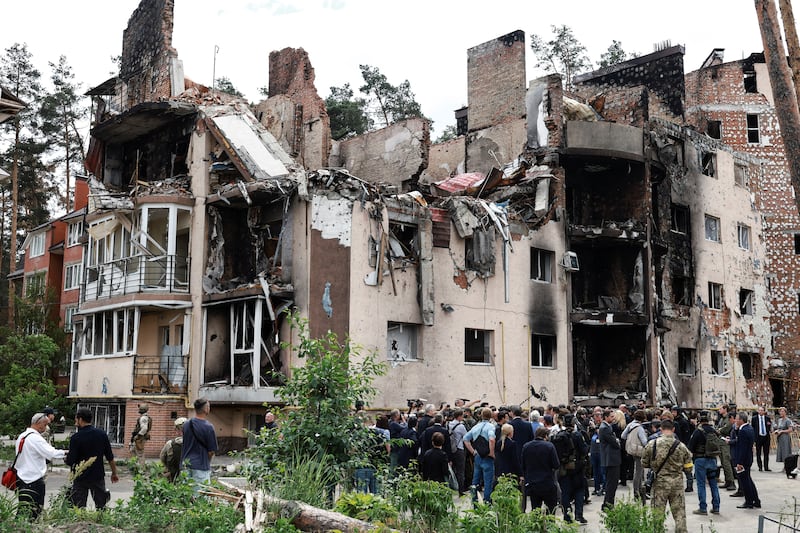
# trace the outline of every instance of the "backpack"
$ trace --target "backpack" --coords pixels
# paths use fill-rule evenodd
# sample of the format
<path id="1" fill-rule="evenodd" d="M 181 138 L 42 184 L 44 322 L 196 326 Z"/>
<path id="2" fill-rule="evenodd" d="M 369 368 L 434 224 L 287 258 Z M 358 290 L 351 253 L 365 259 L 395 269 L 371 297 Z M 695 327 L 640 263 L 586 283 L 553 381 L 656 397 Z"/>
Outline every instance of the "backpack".
<path id="1" fill-rule="evenodd" d="M 644 452 L 644 448 L 638 436 L 639 429 L 642 425 L 637 423 L 632 430 L 628 432 L 625 442 L 625 450 L 627 454 L 636 457 L 642 457 Z"/>
<path id="2" fill-rule="evenodd" d="M 481 458 L 485 458 L 489 455 L 490 451 L 489 441 L 482 435 L 479 430 L 477 438 L 472 439 L 472 446 L 476 451 Z M 481 423 L 486 424 L 486 421 Z"/>
<path id="3" fill-rule="evenodd" d="M 450 452 L 454 454 L 457 452 L 457 443 L 453 431 L 460 425 L 464 425 L 462 421 L 454 425 L 448 425 L 448 431 L 450 438 Z M 463 441 L 463 436 L 462 439 Z"/>
<path id="4" fill-rule="evenodd" d="M 559 471 L 559 475 L 566 475 L 566 471 L 570 471 L 575 469 L 576 459 L 576 452 L 574 442 L 570 432 L 566 430 L 561 430 L 551 438 L 551 442 L 556 449 L 557 455 L 561 464 Z"/>
<path id="5" fill-rule="evenodd" d="M 704 425 L 703 429 L 706 438 L 705 451 L 705 456 L 713 458 L 719 457 L 721 453 L 722 440 L 718 432 L 711 426 Z"/>

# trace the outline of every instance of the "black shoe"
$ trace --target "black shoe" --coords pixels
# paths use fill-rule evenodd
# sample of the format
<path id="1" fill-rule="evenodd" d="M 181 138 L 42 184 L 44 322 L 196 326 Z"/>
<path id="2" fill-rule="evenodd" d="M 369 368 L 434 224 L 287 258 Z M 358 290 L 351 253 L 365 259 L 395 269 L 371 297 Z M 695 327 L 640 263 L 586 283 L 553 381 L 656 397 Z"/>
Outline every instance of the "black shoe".
<path id="1" fill-rule="evenodd" d="M 772 470 L 768 468 L 764 468 L 764 471 L 767 472 L 772 472 Z"/>
<path id="2" fill-rule="evenodd" d="M 587 497 L 584 501 L 584 505 L 588 505 L 592 503 L 590 499 L 588 498 Z"/>
<path id="3" fill-rule="evenodd" d="M 753 505 L 749 504 L 743 504 L 736 507 L 739 509 L 753 509 L 754 507 Z"/>
<path id="4" fill-rule="evenodd" d="M 621 482 L 617 485 L 623 487 L 627 487 L 627 483 L 623 481 L 624 482 Z"/>
<path id="5" fill-rule="evenodd" d="M 684 491 L 688 493 L 693 492 L 693 488 L 691 486 L 687 486 Z"/>
<path id="6" fill-rule="evenodd" d="M 711 512 L 713 514 L 720 514 L 720 510 L 718 509 L 712 509 Z"/>
<path id="7" fill-rule="evenodd" d="M 588 522 L 584 517 L 580 517 L 576 519 L 577 522 L 581 524 L 587 524 Z"/>
<path id="8" fill-rule="evenodd" d="M 758 470 L 760 472 L 762 472 L 762 467 L 759 467 Z"/>
<path id="9" fill-rule="evenodd" d="M 732 494 L 730 494 L 730 497 L 744 497 L 744 494 L 739 491 L 737 491 Z"/>
<path id="10" fill-rule="evenodd" d="M 754 503 L 753 506 L 755 508 L 759 509 L 761 508 L 761 504 L 759 501 L 758 503 Z"/>

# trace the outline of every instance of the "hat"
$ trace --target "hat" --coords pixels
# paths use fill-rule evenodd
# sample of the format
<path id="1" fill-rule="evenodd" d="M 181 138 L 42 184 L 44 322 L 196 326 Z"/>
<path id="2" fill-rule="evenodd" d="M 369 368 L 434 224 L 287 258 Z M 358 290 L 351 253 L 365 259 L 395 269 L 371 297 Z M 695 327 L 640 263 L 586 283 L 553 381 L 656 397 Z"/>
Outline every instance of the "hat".
<path id="1" fill-rule="evenodd" d="M 139 404 L 138 408 L 139 412 L 140 413 L 144 413 L 148 411 L 149 407 L 148 405 L 144 404 Z"/>
<path id="2" fill-rule="evenodd" d="M 175 419 L 174 424 L 176 428 L 180 428 L 189 420 L 185 417 L 177 417 L 179 418 Z"/>
<path id="3" fill-rule="evenodd" d="M 42 412 L 47 415 L 51 415 L 56 413 L 52 407 L 45 407 Z"/>

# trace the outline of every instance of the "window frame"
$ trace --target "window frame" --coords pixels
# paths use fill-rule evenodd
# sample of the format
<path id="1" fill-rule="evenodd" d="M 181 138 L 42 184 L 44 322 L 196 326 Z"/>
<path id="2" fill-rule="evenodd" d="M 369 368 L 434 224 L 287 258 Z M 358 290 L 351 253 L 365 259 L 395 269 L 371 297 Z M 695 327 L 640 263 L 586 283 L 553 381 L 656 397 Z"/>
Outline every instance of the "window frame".
<path id="1" fill-rule="evenodd" d="M 494 332 L 493 330 L 489 330 L 473 328 L 465 328 L 464 362 L 467 365 L 479 365 L 488 366 L 492 365 L 492 351 Z M 478 333 L 482 334 L 483 354 L 482 360 L 470 360 L 469 345 L 469 338 L 470 334 L 477 336 Z M 476 337 L 475 344 L 479 344 Z"/>
<path id="2" fill-rule="evenodd" d="M 670 207 L 670 231 L 680 234 L 688 234 L 690 230 L 690 219 L 691 213 L 689 207 L 685 205 L 672 203 Z M 683 224 L 679 224 L 682 220 Z M 682 225 L 684 229 L 680 229 Z"/>
<path id="3" fill-rule="evenodd" d="M 66 246 L 69 247 L 80 245 L 80 239 L 83 234 L 83 230 L 84 224 L 82 220 L 77 222 L 69 223 L 67 229 L 67 233 Z"/>
<path id="4" fill-rule="evenodd" d="M 716 153 L 712 152 L 700 151 L 700 168 L 701 174 L 714 178 L 716 178 L 716 166 L 717 168 Z"/>
<path id="5" fill-rule="evenodd" d="M 730 376 L 728 360 L 726 353 L 722 350 L 710 350 L 710 371 L 713 376 L 720 377 L 728 377 Z"/>
<path id="6" fill-rule="evenodd" d="M 744 288 L 740 288 L 739 293 L 739 310 L 742 315 L 747 316 L 752 316 L 754 313 L 754 303 L 753 301 L 754 291 L 749 289 Z"/>
<path id="7" fill-rule="evenodd" d="M 531 357 L 530 364 L 531 368 L 555 369 L 555 365 L 557 349 L 557 335 L 536 333 L 531 333 Z M 548 352 L 549 364 L 545 364 L 545 351 Z M 544 344 L 546 341 L 547 345 Z"/>
<path id="8" fill-rule="evenodd" d="M 751 250 L 752 236 L 751 228 L 747 225 L 742 223 L 737 223 L 737 239 L 739 248 L 745 250 Z M 743 245 L 743 240 L 745 241 Z"/>
<path id="9" fill-rule="evenodd" d="M 720 218 L 706 213 L 704 216 L 704 228 L 705 240 L 712 242 L 721 243 L 721 222 Z M 715 238 L 709 236 L 709 222 L 714 222 L 716 226 L 716 234 Z"/>
<path id="10" fill-rule="evenodd" d="M 697 372 L 696 357 L 696 350 L 692 348 L 678 347 L 677 364 L 677 372 L 679 376 L 690 377 L 695 377 Z"/>
<path id="11" fill-rule="evenodd" d="M 82 263 L 73 263 L 64 266 L 64 291 L 80 289 L 82 280 Z M 73 273 L 77 271 L 77 275 Z"/>
<path id="12" fill-rule="evenodd" d="M 761 144 L 760 131 L 760 120 L 758 114 L 754 114 L 748 113 L 746 116 L 746 126 L 747 144 Z M 754 127 L 751 123 L 751 118 L 755 120 L 755 124 Z"/>
<path id="13" fill-rule="evenodd" d="M 738 164 L 734 164 L 734 181 L 735 185 L 743 188 L 749 190 L 749 169 L 746 165 Z"/>
<path id="14" fill-rule="evenodd" d="M 64 322 L 64 332 L 72 332 L 74 328 L 73 327 L 72 320 L 74 316 L 78 310 L 78 305 L 73 305 L 65 307 Z"/>
<path id="15" fill-rule="evenodd" d="M 29 257 L 38 257 L 44 255 L 45 251 L 46 232 L 42 231 L 31 236 L 31 239 L 28 245 Z"/>
<path id="16" fill-rule="evenodd" d="M 723 291 L 723 285 L 721 284 L 709 281 L 708 284 L 708 308 L 714 310 L 721 310 L 724 302 L 723 301 L 724 294 Z"/>
<path id="17" fill-rule="evenodd" d="M 555 262 L 555 255 L 554 251 L 544 249 L 535 247 L 530 247 L 530 280 L 542 283 L 553 283 L 553 266 Z M 533 271 L 535 267 L 536 272 Z"/>
<path id="18" fill-rule="evenodd" d="M 420 361 L 419 352 L 420 333 L 421 332 L 419 324 L 392 321 L 388 321 L 386 330 L 387 334 L 387 359 L 393 362 Z M 399 329 L 402 334 L 404 328 L 412 330 L 412 333 L 407 336 L 410 338 L 409 349 L 409 353 L 401 352 L 399 348 L 393 348 L 391 344 L 391 337 L 393 329 Z M 394 349 L 397 353 L 391 352 Z"/>

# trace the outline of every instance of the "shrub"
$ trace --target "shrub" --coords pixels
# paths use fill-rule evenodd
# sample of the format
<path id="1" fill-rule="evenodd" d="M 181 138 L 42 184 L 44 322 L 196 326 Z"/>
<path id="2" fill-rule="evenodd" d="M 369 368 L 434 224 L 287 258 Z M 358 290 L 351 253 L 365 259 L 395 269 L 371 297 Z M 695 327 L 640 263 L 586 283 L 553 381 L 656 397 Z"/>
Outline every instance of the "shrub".
<path id="1" fill-rule="evenodd" d="M 420 527 L 422 531 L 429 532 L 441 531 L 444 527 L 448 526 L 452 518 L 451 514 L 454 510 L 452 491 L 447 485 L 433 481 L 423 481 L 416 477 L 407 477 L 400 480 L 394 490 L 394 496 L 398 508 L 402 511 L 407 511 L 411 513 L 414 519 L 414 525 Z"/>
<path id="2" fill-rule="evenodd" d="M 650 506 L 645 506 L 637 502 L 627 499 L 618 502 L 612 507 L 606 510 L 603 516 L 603 523 L 609 533 L 626 533 L 634 531 L 641 531 L 651 533 L 665 532 L 665 513 L 663 509 L 655 509 Z"/>
<path id="3" fill-rule="evenodd" d="M 378 522 L 391 525 L 396 522 L 398 515 L 397 509 L 380 496 L 364 493 L 351 492 L 342 494 L 336 503 L 335 510 L 350 517 L 371 522 Z"/>

